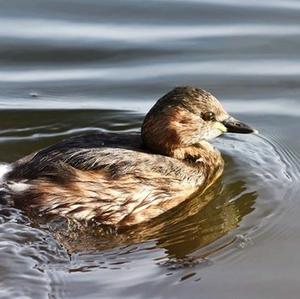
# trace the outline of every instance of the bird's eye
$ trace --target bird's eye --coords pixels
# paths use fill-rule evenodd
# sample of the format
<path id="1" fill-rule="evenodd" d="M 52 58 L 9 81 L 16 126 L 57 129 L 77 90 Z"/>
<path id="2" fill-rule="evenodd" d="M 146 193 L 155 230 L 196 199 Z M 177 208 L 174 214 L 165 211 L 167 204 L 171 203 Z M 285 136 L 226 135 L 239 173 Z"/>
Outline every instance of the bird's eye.
<path id="1" fill-rule="evenodd" d="M 202 114 L 202 116 L 203 120 L 207 121 L 211 121 L 215 120 L 215 114 L 213 112 L 209 111 L 210 112 L 206 112 Z"/>

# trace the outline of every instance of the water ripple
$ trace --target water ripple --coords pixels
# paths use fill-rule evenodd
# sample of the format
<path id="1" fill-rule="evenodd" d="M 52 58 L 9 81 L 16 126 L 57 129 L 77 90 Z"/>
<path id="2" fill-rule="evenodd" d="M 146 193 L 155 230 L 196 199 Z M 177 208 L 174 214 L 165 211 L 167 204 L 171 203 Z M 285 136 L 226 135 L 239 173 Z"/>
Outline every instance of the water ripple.
<path id="1" fill-rule="evenodd" d="M 212 26 L 200 25 L 202 26 L 168 26 L 166 25 L 162 26 L 150 24 L 138 24 L 134 25 L 122 24 L 122 25 L 94 23 L 73 23 L 60 20 L 28 19 L 10 19 L 1 18 L 0 38 L 15 38 L 35 40 L 40 39 L 49 41 L 53 40 L 66 42 L 67 41 L 78 41 L 79 37 L 81 42 L 96 41 L 100 42 L 105 41 L 111 41 L 127 43 L 151 43 L 161 41 L 178 40 L 182 39 L 212 37 L 241 36 L 280 36 L 293 35 L 297 36 L 300 34 L 297 25 L 273 24 L 268 25 L 264 24 L 239 24 L 239 26 L 227 24 L 223 24 Z"/>

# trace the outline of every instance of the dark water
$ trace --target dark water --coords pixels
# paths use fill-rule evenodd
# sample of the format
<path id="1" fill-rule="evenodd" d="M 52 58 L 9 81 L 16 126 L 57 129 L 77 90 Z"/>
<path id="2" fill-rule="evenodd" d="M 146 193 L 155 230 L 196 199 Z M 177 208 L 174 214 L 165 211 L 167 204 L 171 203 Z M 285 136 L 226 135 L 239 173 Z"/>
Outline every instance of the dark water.
<path id="1" fill-rule="evenodd" d="M 44 227 L 35 226 L 19 211 L 2 206 L 0 213 L 0 298 L 229 298 L 299 298 L 300 253 L 299 153 L 300 79 L 300 1 L 241 1 L 236 0 L 186 1 L 101 1 L 89 0 L 57 1 L 12 0 L 0 2 L 0 161 L 9 162 L 68 136 L 96 130 L 121 131 L 138 130 L 145 113 L 157 98 L 176 85 L 194 85 L 211 91 L 220 99 L 229 112 L 255 126 L 261 134 L 250 136 L 229 136 L 216 140 L 226 162 L 226 169 L 222 178 L 203 195 L 145 225 L 120 235 L 108 235 L 106 239 L 95 231 L 83 232 L 54 236 Z M 75 253 L 68 252 L 67 248 L 75 248 Z"/>

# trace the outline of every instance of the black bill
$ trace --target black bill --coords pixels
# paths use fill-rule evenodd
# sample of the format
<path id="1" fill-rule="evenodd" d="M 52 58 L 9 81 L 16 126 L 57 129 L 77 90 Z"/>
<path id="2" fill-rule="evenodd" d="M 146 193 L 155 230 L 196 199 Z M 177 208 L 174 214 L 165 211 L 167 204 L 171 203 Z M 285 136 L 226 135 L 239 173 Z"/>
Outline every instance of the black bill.
<path id="1" fill-rule="evenodd" d="M 257 131 L 246 124 L 239 121 L 232 117 L 230 117 L 221 123 L 227 128 L 227 132 L 230 133 L 241 133 L 245 134 L 252 133 L 258 132 Z"/>

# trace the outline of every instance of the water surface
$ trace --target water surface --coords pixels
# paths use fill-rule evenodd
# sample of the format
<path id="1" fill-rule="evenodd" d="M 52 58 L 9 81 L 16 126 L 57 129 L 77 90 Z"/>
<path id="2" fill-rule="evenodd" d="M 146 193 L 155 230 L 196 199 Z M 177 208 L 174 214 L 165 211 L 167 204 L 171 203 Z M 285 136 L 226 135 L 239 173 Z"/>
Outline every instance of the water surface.
<path id="1" fill-rule="evenodd" d="M 210 91 L 219 98 L 229 112 L 259 129 L 260 135 L 242 136 L 227 135 L 214 143 L 221 151 L 226 162 L 224 175 L 204 194 L 146 224 L 117 235 L 108 232 L 106 236 L 97 230 L 82 231 L 78 230 L 66 231 L 63 223 L 51 228 L 47 223 L 37 225 L 19 210 L 0 206 L 0 298 L 250 298 L 298 298 L 300 266 L 299 175 L 299 160 L 300 142 L 298 136 L 300 109 L 300 33 L 300 2 L 275 0 L 246 2 L 234 0 L 114 1 L 77 0 L 49 1 L 11 0 L 0 3 L 0 161 L 11 162 L 31 152 L 70 136 L 98 130 L 117 131 L 137 131 L 146 112 L 161 95 L 178 85 L 194 85 Z"/>

